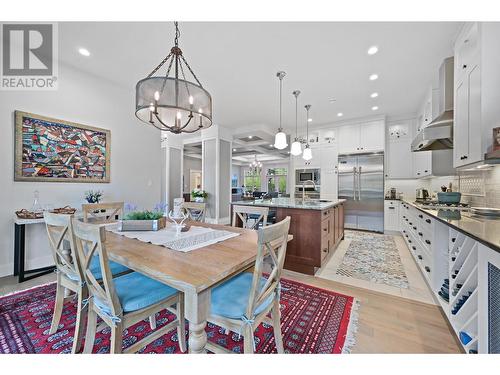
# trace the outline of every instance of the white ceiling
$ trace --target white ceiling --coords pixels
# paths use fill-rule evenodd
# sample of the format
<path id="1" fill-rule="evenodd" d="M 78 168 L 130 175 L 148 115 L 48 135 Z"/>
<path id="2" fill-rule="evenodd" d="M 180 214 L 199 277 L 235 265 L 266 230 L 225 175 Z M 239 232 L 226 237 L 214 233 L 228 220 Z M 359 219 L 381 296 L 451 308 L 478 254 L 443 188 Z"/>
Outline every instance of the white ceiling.
<path id="1" fill-rule="evenodd" d="M 276 129 L 278 121 L 278 81 L 274 73 L 284 69 L 287 73 L 284 82 L 284 121 L 287 128 L 294 128 L 294 101 L 291 91 L 300 89 L 301 118 L 299 124 L 305 126 L 304 104 L 311 103 L 312 126 L 338 121 L 337 112 L 343 112 L 342 120 L 373 115 L 372 106 L 379 106 L 378 114 L 385 114 L 390 117 L 414 113 L 437 73 L 441 61 L 452 53 L 452 42 L 459 23 L 279 23 L 216 23 L 197 22 L 180 24 L 181 32 L 180 44 L 185 56 L 204 86 L 213 96 L 214 121 L 222 126 L 239 128 L 261 123 Z M 147 75 L 166 55 L 173 43 L 173 23 L 59 23 L 60 58 L 65 62 L 80 69 L 113 81 L 130 89 L 131 98 L 135 96 L 134 88 L 137 81 Z M 380 51 L 374 56 L 367 56 L 367 48 L 376 44 Z M 91 52 L 91 57 L 83 57 L 76 50 L 82 46 Z M 370 82 L 367 76 L 376 72 L 380 78 Z M 371 99 L 370 94 L 375 91 L 379 93 L 378 99 Z M 337 99 L 333 104 L 329 102 L 330 97 Z"/>

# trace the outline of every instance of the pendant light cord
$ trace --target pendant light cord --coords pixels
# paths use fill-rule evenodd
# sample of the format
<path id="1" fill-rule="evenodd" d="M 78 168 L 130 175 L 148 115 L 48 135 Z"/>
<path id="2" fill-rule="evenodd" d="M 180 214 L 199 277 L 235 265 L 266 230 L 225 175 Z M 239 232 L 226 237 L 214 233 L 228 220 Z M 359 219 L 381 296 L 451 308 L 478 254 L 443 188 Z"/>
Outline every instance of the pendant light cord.
<path id="1" fill-rule="evenodd" d="M 284 78 L 280 77 L 280 82 L 279 99 L 280 103 L 279 124 L 279 130 L 281 133 L 282 129 L 282 87 L 283 79 Z"/>

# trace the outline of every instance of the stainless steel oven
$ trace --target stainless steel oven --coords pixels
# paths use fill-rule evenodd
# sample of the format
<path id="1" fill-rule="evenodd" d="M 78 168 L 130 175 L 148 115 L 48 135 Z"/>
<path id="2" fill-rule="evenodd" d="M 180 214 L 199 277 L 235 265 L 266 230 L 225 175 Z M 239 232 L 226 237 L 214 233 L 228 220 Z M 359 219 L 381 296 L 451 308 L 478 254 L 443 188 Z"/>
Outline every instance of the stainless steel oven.
<path id="1" fill-rule="evenodd" d="M 307 181 L 313 181 L 317 186 L 320 185 L 320 169 L 297 169 L 296 172 L 296 185 L 298 186 Z"/>

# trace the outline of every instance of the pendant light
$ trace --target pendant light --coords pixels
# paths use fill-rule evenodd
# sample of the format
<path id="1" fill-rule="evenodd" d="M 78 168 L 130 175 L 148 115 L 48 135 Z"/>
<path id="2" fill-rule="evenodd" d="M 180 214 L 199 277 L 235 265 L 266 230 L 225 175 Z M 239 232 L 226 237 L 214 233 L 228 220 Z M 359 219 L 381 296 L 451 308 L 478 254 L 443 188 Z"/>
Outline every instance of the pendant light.
<path id="1" fill-rule="evenodd" d="M 279 127 L 278 132 L 275 136 L 275 140 L 274 147 L 280 150 L 284 149 L 288 146 L 287 142 L 286 135 L 283 131 L 282 126 L 282 89 L 283 79 L 287 73 L 283 71 L 279 71 L 276 75 L 279 79 Z"/>
<path id="2" fill-rule="evenodd" d="M 145 78 L 136 83 L 136 117 L 140 120 L 155 127 L 160 130 L 175 133 L 193 133 L 199 130 L 209 128 L 212 124 L 212 98 L 208 91 L 204 89 L 188 63 L 178 45 L 179 33 L 178 22 L 174 22 L 175 28 L 174 44 L 169 53 L 157 67 Z M 154 76 L 165 63 L 167 67 L 166 75 Z M 195 82 L 187 81 L 185 73 L 186 68 L 186 73 L 190 73 Z M 173 67 L 174 74 L 170 77 L 170 72 Z"/>
<path id="3" fill-rule="evenodd" d="M 312 151 L 309 145 L 308 127 L 309 119 L 309 110 L 311 107 L 310 103 L 309 105 L 305 105 L 306 113 L 306 144 L 305 148 L 303 152 L 303 159 L 307 161 L 311 160 L 312 158 Z"/>
<path id="4" fill-rule="evenodd" d="M 301 144 L 298 138 L 298 96 L 300 95 L 300 91 L 299 90 L 295 90 L 292 94 L 294 95 L 296 103 L 295 117 L 296 129 L 296 134 L 294 142 L 291 144 L 291 148 L 290 152 L 293 156 L 297 156 L 301 154 L 302 152 Z"/>

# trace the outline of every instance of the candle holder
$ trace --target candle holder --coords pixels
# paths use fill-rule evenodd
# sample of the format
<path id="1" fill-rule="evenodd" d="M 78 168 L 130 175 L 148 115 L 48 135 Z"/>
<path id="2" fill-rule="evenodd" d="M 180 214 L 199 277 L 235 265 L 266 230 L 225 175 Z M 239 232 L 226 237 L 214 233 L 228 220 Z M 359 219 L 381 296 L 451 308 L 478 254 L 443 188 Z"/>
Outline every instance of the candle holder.
<path id="1" fill-rule="evenodd" d="M 188 215 L 182 212 L 179 212 L 180 216 L 175 216 L 174 212 L 172 209 L 168 214 L 168 218 L 174 223 L 176 231 L 176 236 L 180 236 L 182 229 L 185 225 L 183 224 L 184 222 L 188 217 Z"/>

